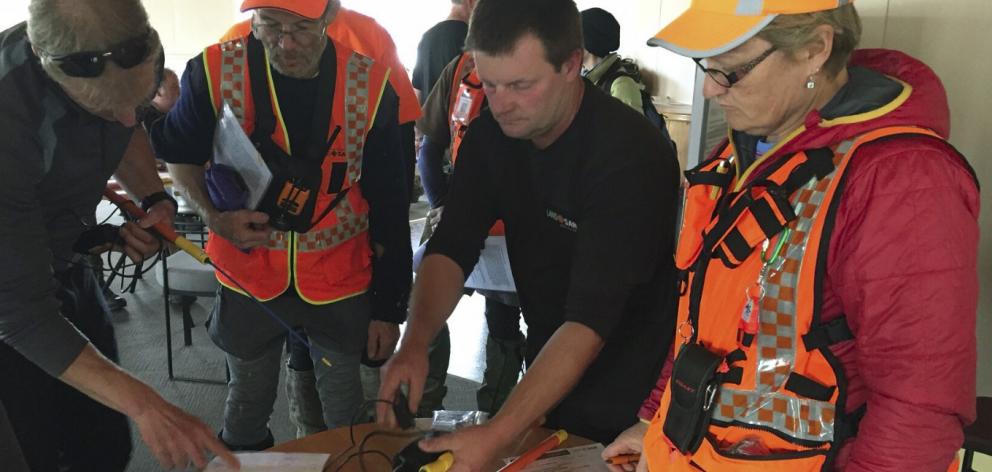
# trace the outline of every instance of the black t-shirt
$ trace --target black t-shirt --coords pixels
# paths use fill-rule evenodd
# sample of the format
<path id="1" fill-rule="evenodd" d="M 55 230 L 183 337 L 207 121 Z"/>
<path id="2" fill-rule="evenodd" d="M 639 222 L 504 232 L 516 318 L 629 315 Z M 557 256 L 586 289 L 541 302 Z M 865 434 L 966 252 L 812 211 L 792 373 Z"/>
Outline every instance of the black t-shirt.
<path id="1" fill-rule="evenodd" d="M 420 103 L 422 106 L 445 66 L 454 58 L 461 54 L 467 34 L 468 25 L 464 21 L 454 20 L 446 20 L 437 24 L 424 33 L 418 47 L 418 53 L 417 62 L 413 71 L 412 81 L 414 88 L 420 91 Z"/>
<path id="2" fill-rule="evenodd" d="M 286 76 L 271 68 L 274 87 L 279 93 L 280 110 L 288 132 L 291 149 L 301 150 L 309 142 L 314 112 L 316 104 L 315 98 L 318 94 L 319 78 L 301 79 Z"/>
<path id="3" fill-rule="evenodd" d="M 466 275 L 474 268 L 489 227 L 498 219 L 504 220 L 511 266 L 528 327 L 527 360 L 531 363 L 555 331 L 566 321 L 582 323 L 602 336 L 606 345 L 575 388 L 548 416 L 549 425 L 605 442 L 636 421 L 637 409 L 655 382 L 674 331 L 674 269 L 672 255 L 678 180 L 678 163 L 656 129 L 635 112 L 586 82 L 585 94 L 576 118 L 562 136 L 545 150 L 535 148 L 531 142 L 505 137 L 491 113 L 485 112 L 470 125 L 461 149 L 444 215 L 428 246 L 428 253 L 444 254 L 459 264 Z"/>

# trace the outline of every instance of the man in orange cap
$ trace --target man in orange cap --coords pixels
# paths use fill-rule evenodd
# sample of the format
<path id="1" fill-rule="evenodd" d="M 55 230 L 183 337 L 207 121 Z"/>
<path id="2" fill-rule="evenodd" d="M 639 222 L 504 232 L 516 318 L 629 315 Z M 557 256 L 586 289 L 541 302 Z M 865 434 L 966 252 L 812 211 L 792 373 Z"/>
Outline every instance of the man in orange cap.
<path id="1" fill-rule="evenodd" d="M 730 135 L 705 162 L 687 173 L 686 204 L 675 261 L 683 273 L 676 344 L 667 367 L 639 415 L 644 422 L 626 431 L 603 455 L 644 451 L 639 470 L 664 471 L 956 471 L 955 456 L 963 441 L 962 427 L 975 417 L 975 318 L 977 306 L 978 187 L 968 163 L 946 140 L 950 130 L 947 96 L 935 72 L 916 59 L 894 50 L 856 50 L 862 27 L 851 0 L 695 0 L 687 11 L 658 33 L 651 43 L 693 58 L 705 76 L 702 94 L 724 110 Z"/>
<path id="2" fill-rule="evenodd" d="M 249 291 L 292 328 L 302 328 L 307 336 L 326 427 L 346 425 L 364 398 L 358 370 L 364 352 L 372 360 L 389 357 L 398 338 L 398 324 L 404 320 L 411 275 L 408 214 L 409 201 L 401 156 L 396 94 L 387 81 L 390 69 L 328 38 L 326 32 L 337 3 L 324 0 L 245 0 L 241 10 L 253 12 L 250 34 L 210 46 L 188 63 L 179 100 L 169 114 L 151 128 L 152 140 L 159 157 L 169 162 L 170 171 L 212 232 L 206 252 L 231 276 L 217 274 L 223 286 L 209 322 L 209 335 L 226 353 L 231 374 L 222 439 L 236 449 L 264 449 L 275 441 L 267 427 L 275 398 L 286 330 L 244 294 Z M 216 118 L 224 106 L 229 106 L 275 176 L 258 209 L 225 206 L 226 200 L 208 192 L 204 179 L 204 165 L 210 158 Z"/>
<path id="3" fill-rule="evenodd" d="M 375 19 L 351 9 L 342 6 L 340 0 L 330 0 L 328 6 L 330 17 L 326 31 L 330 38 L 390 68 L 389 82 L 399 98 L 399 110 L 398 114 L 403 142 L 404 156 L 407 172 L 412 184 L 415 163 L 414 132 L 414 122 L 421 116 L 421 108 L 414 88 L 404 66 L 400 60 L 393 40 L 388 32 Z M 221 38 L 221 42 L 247 35 L 251 28 L 250 21 L 246 20 L 233 25 Z"/>
<path id="4" fill-rule="evenodd" d="M 404 162 L 412 190 L 411 200 L 415 200 L 414 168 L 415 164 L 414 123 L 421 115 L 421 108 L 409 76 L 400 60 L 394 43 L 390 35 L 375 19 L 342 6 L 340 0 L 329 0 L 327 34 L 333 40 L 390 68 L 389 81 L 399 99 L 399 119 Z M 296 426 L 299 438 L 325 429 L 319 398 L 314 389 L 315 379 L 312 367 L 312 361 L 306 354 L 307 348 L 294 336 L 289 338 L 290 354 L 285 371 L 286 377 L 285 384 L 291 422 Z M 362 367 L 362 377 L 367 399 L 374 397 L 378 389 L 379 363 L 366 361 Z M 225 42 L 248 34 L 251 30 L 250 19 L 234 24 L 219 40 Z"/>

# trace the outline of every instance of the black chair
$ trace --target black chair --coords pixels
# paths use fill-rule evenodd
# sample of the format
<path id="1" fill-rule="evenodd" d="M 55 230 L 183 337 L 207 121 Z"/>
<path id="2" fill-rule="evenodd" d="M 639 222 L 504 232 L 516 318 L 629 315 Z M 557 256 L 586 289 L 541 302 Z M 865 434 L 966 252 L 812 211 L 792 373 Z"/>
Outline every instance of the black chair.
<path id="1" fill-rule="evenodd" d="M 961 472 L 976 472 L 972 467 L 973 457 L 975 452 L 992 456 L 992 397 L 977 397 L 976 402 L 977 418 L 975 422 L 964 429 L 965 437 L 963 448 L 965 451 Z"/>
<path id="2" fill-rule="evenodd" d="M 190 309 L 198 297 L 215 297 L 218 286 L 212 267 L 200 263 L 187 253 L 180 251 L 169 255 L 163 247 L 161 264 L 156 272 L 156 279 L 163 288 L 167 349 L 167 358 L 169 379 L 191 382 L 226 385 L 227 381 L 181 376 L 176 376 L 174 372 L 172 332 L 171 306 L 174 299 L 178 299 L 182 312 L 184 346 L 192 346 L 192 329 L 194 325 Z M 175 225 L 177 232 L 192 241 L 205 245 L 207 232 L 205 226 L 194 213 L 179 210 Z"/>

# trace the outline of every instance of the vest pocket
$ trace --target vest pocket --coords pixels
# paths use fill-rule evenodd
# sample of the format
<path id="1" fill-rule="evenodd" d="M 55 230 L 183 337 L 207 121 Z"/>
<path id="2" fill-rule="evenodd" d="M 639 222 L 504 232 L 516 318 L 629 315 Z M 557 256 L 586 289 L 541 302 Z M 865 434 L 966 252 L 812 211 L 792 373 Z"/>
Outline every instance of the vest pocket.
<path id="1" fill-rule="evenodd" d="M 793 472 L 820 471 L 827 458 L 828 448 L 799 451 L 775 452 L 764 455 L 749 455 L 729 453 L 719 450 L 713 442 L 712 437 L 707 437 L 703 442 L 697 452 L 692 456 L 692 460 L 701 470 L 710 471 L 734 470 L 736 472 Z"/>

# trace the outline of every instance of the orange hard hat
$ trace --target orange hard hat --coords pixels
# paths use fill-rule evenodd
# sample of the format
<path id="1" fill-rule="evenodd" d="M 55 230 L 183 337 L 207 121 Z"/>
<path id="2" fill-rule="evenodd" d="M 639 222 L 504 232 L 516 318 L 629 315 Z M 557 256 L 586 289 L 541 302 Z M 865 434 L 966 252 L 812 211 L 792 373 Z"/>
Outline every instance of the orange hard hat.
<path id="1" fill-rule="evenodd" d="M 240 9 L 243 12 L 250 10 L 261 8 L 271 8 L 284 10 L 303 17 L 311 19 L 315 19 L 322 16 L 328 4 L 328 0 L 244 0 Z"/>
<path id="2" fill-rule="evenodd" d="M 649 45 L 663 47 L 683 56 L 698 58 L 710 57 L 732 50 L 758 33 L 779 14 L 800 14 L 834 9 L 847 4 L 851 4 L 855 0 L 692 0 L 690 7 L 648 41 Z"/>

